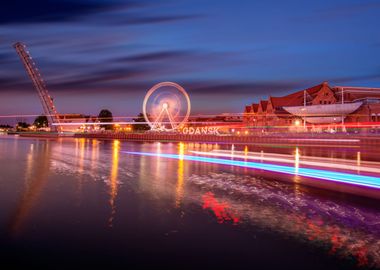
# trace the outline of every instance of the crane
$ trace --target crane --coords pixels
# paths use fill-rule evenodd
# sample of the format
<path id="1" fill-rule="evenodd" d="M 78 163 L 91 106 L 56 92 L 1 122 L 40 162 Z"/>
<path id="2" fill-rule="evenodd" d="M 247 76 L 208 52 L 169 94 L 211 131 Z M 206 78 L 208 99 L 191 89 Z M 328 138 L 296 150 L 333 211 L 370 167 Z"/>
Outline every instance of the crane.
<path id="1" fill-rule="evenodd" d="M 47 117 L 49 126 L 51 131 L 58 132 L 62 132 L 62 127 L 59 125 L 60 121 L 59 116 L 53 102 L 53 98 L 49 94 L 46 85 L 43 80 L 41 75 L 36 65 L 28 51 L 26 45 L 20 42 L 18 42 L 13 45 L 23 64 L 27 73 L 32 81 L 36 90 L 37 90 L 41 102 L 43 107 L 44 113 Z"/>

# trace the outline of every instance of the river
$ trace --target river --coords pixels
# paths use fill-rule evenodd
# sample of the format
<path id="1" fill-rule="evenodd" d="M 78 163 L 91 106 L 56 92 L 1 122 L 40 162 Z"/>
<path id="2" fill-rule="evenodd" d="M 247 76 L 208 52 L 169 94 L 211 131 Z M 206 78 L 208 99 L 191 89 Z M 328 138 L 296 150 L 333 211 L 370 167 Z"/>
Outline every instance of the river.
<path id="1" fill-rule="evenodd" d="M 281 175 L 267 175 L 245 167 L 167 158 L 160 156 L 135 155 L 129 153 L 164 153 L 185 155 L 194 151 L 231 150 L 231 145 L 187 143 L 142 143 L 65 138 L 57 139 L 40 139 L 0 136 L 0 237 L 1 265 L 9 267 L 69 268 L 84 267 L 125 267 L 146 269 L 148 267 L 186 269 L 223 268 L 238 269 L 242 268 L 331 269 L 349 269 L 380 268 L 380 208 L 378 201 L 306 186 L 281 180 Z M 297 153 L 308 156 L 331 157 L 357 161 L 360 151 L 360 162 L 379 162 L 376 151 L 338 148 L 308 148 L 269 146 L 241 146 L 233 146 L 236 151 L 256 152 L 286 155 Z"/>

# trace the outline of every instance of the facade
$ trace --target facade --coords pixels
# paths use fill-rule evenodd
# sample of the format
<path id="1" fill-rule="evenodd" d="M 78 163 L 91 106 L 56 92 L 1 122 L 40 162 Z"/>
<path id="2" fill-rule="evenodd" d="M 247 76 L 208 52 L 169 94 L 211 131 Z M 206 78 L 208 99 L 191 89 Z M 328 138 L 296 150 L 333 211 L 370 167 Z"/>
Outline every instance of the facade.
<path id="1" fill-rule="evenodd" d="M 326 129 L 338 126 L 344 128 L 348 127 L 375 126 L 376 122 L 380 122 L 380 88 L 351 87 L 337 86 L 331 87 L 326 81 L 320 84 L 282 97 L 275 97 L 269 96 L 267 100 L 262 100 L 258 103 L 253 103 L 249 105 L 245 106 L 243 117 L 244 125 L 248 128 L 254 128 L 261 131 L 268 131 L 276 128 L 301 131 Z"/>

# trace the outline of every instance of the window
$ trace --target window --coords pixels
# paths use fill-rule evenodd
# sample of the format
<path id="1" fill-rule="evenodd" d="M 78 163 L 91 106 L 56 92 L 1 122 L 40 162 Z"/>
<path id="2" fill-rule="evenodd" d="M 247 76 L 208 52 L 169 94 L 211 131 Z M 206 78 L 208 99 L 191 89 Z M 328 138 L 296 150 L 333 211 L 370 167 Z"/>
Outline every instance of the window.
<path id="1" fill-rule="evenodd" d="M 320 100 L 320 104 L 322 104 L 322 100 Z"/>

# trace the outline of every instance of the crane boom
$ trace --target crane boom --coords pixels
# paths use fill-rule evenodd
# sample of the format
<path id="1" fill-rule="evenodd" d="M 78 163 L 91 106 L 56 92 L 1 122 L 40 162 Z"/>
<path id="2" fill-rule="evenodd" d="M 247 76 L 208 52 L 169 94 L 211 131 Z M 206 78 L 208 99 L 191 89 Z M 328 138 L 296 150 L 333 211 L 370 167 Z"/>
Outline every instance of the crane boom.
<path id="1" fill-rule="evenodd" d="M 58 131 L 58 132 L 62 131 L 62 127 L 59 125 L 60 121 L 59 116 L 54 105 L 52 97 L 49 94 L 46 85 L 43 80 L 41 75 L 35 63 L 29 53 L 29 52 L 24 44 L 20 42 L 16 42 L 13 46 L 18 54 L 24 66 L 26 71 L 33 83 L 35 88 L 39 95 L 40 100 L 42 104 L 44 112 L 48 120 L 49 128 L 50 126 L 51 131 Z"/>

